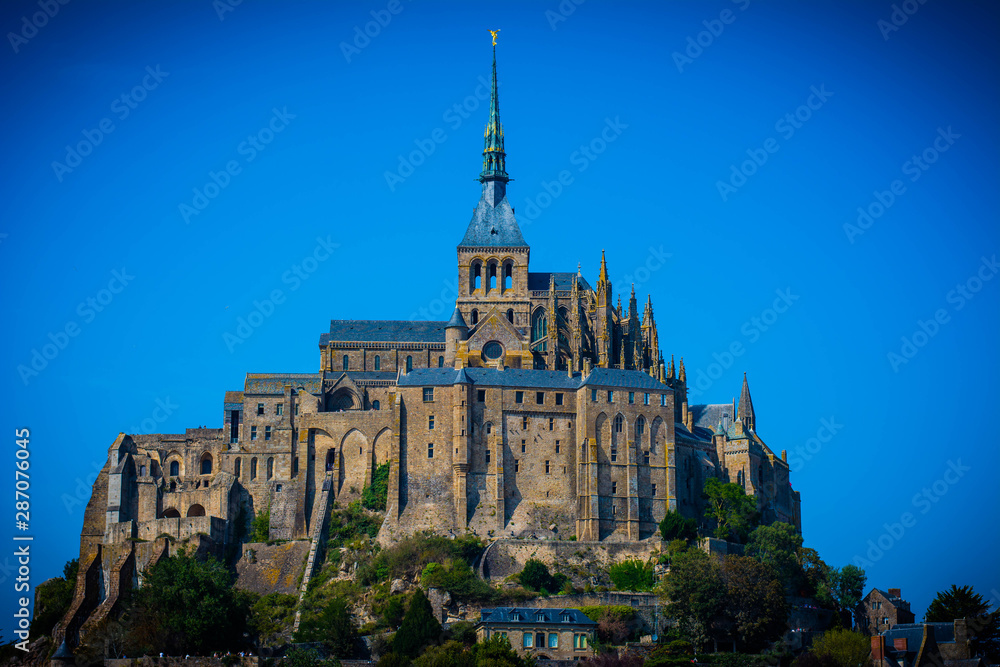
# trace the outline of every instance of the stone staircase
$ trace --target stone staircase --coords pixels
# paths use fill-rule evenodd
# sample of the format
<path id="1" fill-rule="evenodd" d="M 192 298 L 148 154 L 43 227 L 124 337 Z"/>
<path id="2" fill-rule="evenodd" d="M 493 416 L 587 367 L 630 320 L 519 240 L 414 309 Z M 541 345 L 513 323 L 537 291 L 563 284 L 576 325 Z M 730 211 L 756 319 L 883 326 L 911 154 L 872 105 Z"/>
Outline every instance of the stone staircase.
<path id="1" fill-rule="evenodd" d="M 322 553 L 322 542 L 327 522 L 333 483 L 333 472 L 327 472 L 322 487 L 320 495 L 316 502 L 312 513 L 313 521 L 313 527 L 311 544 L 307 559 L 300 589 L 299 598 L 293 626 L 293 633 L 298 630 L 302 612 L 302 606 L 311 578 L 315 571 L 318 558 Z"/>

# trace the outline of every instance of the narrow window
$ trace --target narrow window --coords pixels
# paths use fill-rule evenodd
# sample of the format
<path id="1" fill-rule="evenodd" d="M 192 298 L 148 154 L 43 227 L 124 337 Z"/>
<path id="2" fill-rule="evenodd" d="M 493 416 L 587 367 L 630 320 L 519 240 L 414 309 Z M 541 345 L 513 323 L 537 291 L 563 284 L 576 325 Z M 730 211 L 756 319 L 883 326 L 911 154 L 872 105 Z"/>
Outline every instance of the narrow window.
<path id="1" fill-rule="evenodd" d="M 559 406 L 563 405 L 563 393 L 556 393 L 555 396 L 555 403 L 558 407 Z"/>
<path id="2" fill-rule="evenodd" d="M 251 480 L 256 479 L 257 473 L 257 459 L 255 456 L 251 461 L 251 467 L 250 476 Z"/>
<path id="3" fill-rule="evenodd" d="M 544 392 L 536 392 L 536 404 L 540 405 L 544 404 Z"/>
<path id="4" fill-rule="evenodd" d="M 475 326 L 478 322 L 478 311 L 477 309 L 473 309 L 471 313 L 471 323 Z"/>
<path id="5" fill-rule="evenodd" d="M 555 453 L 558 454 L 560 453 L 560 441 L 558 440 L 556 440 L 555 445 Z"/>
<path id="6" fill-rule="evenodd" d="M 257 426 L 251 426 L 251 430 L 250 437 L 251 440 L 256 440 L 257 438 Z"/>
<path id="7" fill-rule="evenodd" d="M 139 474 L 138 476 L 142 477 L 146 476 L 146 466 L 142 464 L 139 468 Z"/>
<path id="8" fill-rule="evenodd" d="M 648 393 L 644 393 L 644 405 L 649 405 L 650 403 L 650 394 Z"/>
<path id="9" fill-rule="evenodd" d="M 516 391 L 515 394 L 515 403 L 519 404 L 523 403 L 523 396 L 524 392 L 522 391 Z"/>
<path id="10" fill-rule="evenodd" d="M 239 437 L 240 415 L 240 410 L 231 410 L 230 415 L 231 431 L 230 433 L 231 443 L 237 443 Z"/>
<path id="11" fill-rule="evenodd" d="M 636 422 L 636 436 L 642 436 L 644 433 L 645 420 L 641 415 Z"/>
<path id="12" fill-rule="evenodd" d="M 413 361 L 412 356 L 407 356 L 406 361 L 406 372 L 408 373 L 412 371 L 413 369 Z"/>
<path id="13" fill-rule="evenodd" d="M 276 415 L 283 415 L 283 403 L 278 403 L 276 406 Z"/>
<path id="14" fill-rule="evenodd" d="M 495 264 L 489 264 L 489 273 L 490 289 L 493 290 L 497 288 L 497 268 Z"/>
<path id="15" fill-rule="evenodd" d="M 428 419 L 428 430 L 433 430 L 434 428 L 434 416 L 429 414 Z"/>
<path id="16" fill-rule="evenodd" d="M 616 433 L 620 433 L 623 432 L 623 418 L 620 414 L 616 416 L 614 423 Z"/>
<path id="17" fill-rule="evenodd" d="M 551 432 L 554 428 L 554 418 L 551 418 L 550 416 L 548 427 L 549 425 L 549 429 Z"/>
<path id="18" fill-rule="evenodd" d="M 528 417 L 523 415 L 522 420 L 522 429 L 527 429 L 528 427 Z"/>
<path id="19" fill-rule="evenodd" d="M 434 399 L 434 391 L 433 387 L 424 387 L 423 390 L 423 402 L 432 402 Z"/>
<path id="20" fill-rule="evenodd" d="M 486 396 L 486 391 L 484 390 L 477 390 L 477 402 L 481 402 L 479 403 L 485 402 Z"/>
<path id="21" fill-rule="evenodd" d="M 491 455 L 489 450 L 487 449 L 485 452 L 485 461 L 488 465 L 489 464 L 491 460 Z"/>
<path id="22" fill-rule="evenodd" d="M 296 416 L 299 415 L 300 407 L 298 403 L 296 403 L 294 407 L 294 413 Z"/>
<path id="23" fill-rule="evenodd" d="M 512 264 L 509 263 L 504 266 L 504 289 L 507 290 L 512 288 Z"/>
<path id="24" fill-rule="evenodd" d="M 660 405 L 662 406 L 666 406 L 667 404 L 666 398 L 666 394 L 662 394 L 661 396 L 660 394 Z"/>
<path id="25" fill-rule="evenodd" d="M 343 366 L 343 370 L 345 371 L 349 370 L 349 356 L 345 354 L 342 359 Z"/>
<path id="26" fill-rule="evenodd" d="M 635 393 L 633 392 L 629 392 L 628 395 L 628 403 L 630 404 L 634 404 Z"/>
<path id="27" fill-rule="evenodd" d="M 438 365 L 439 369 L 444 367 L 444 357 L 439 355 L 438 360 Z"/>
<path id="28" fill-rule="evenodd" d="M 486 425 L 485 430 L 486 430 L 486 434 L 491 434 L 492 430 L 492 424 L 488 422 Z"/>
<path id="29" fill-rule="evenodd" d="M 169 463 L 170 476 L 179 476 L 179 461 L 173 461 Z"/>
<path id="30" fill-rule="evenodd" d="M 651 496 L 655 498 L 657 494 L 656 493 L 656 484 L 654 483 L 655 484 L 651 484 Z"/>
<path id="31" fill-rule="evenodd" d="M 376 355 L 374 359 L 374 370 L 376 371 L 380 371 L 381 369 L 381 360 L 380 355 Z"/>
<path id="32" fill-rule="evenodd" d="M 271 440 L 272 427 L 270 426 L 265 426 L 265 441 L 267 441 Z"/>
<path id="33" fill-rule="evenodd" d="M 512 323 L 514 322 L 514 313 L 513 309 L 508 309 L 506 315 L 509 322 Z"/>
<path id="34" fill-rule="evenodd" d="M 607 391 L 607 402 L 612 404 L 613 400 L 613 396 L 614 392 L 612 391 Z"/>
<path id="35" fill-rule="evenodd" d="M 299 469 L 299 461 L 298 457 L 294 457 L 292 461 L 292 477 L 297 476 Z"/>
<path id="36" fill-rule="evenodd" d="M 260 415 L 264 415 L 264 403 L 258 403 L 257 406 L 257 414 Z"/>
<path id="37" fill-rule="evenodd" d="M 235 463 L 235 467 L 234 471 L 236 476 L 239 480 L 241 477 L 241 458 L 236 458 Z"/>
<path id="38" fill-rule="evenodd" d="M 273 475 L 274 465 L 274 461 L 273 457 L 269 457 L 267 461 L 267 468 L 266 479 L 268 480 L 272 479 Z"/>
<path id="39" fill-rule="evenodd" d="M 549 474 L 550 472 L 550 464 L 549 460 L 546 460 L 545 463 L 545 474 Z"/>
<path id="40" fill-rule="evenodd" d="M 480 263 L 475 263 L 473 271 L 473 287 L 476 291 L 482 287 L 482 267 Z"/>
<path id="41" fill-rule="evenodd" d="M 613 505 L 612 506 L 612 514 L 615 515 L 617 514 L 617 506 Z"/>
<path id="42" fill-rule="evenodd" d="M 524 453 L 526 452 L 526 442 L 523 438 L 521 444 L 521 452 Z"/>
<path id="43" fill-rule="evenodd" d="M 647 467 L 650 463 L 650 454 L 648 451 L 644 452 L 644 463 Z"/>
<path id="44" fill-rule="evenodd" d="M 616 462 L 617 460 L 617 449 L 616 447 L 612 447 L 610 451 L 610 461 L 612 462 Z"/>
<path id="45" fill-rule="evenodd" d="M 514 462 L 514 471 L 515 473 L 519 472 L 519 462 L 520 461 L 516 460 Z"/>
<path id="46" fill-rule="evenodd" d="M 429 443 L 428 446 L 428 458 L 433 458 L 434 451 L 434 447 L 433 443 Z"/>
<path id="47" fill-rule="evenodd" d="M 598 393 L 596 389 L 592 389 L 591 392 L 591 401 L 593 402 L 597 402 L 597 393 Z"/>

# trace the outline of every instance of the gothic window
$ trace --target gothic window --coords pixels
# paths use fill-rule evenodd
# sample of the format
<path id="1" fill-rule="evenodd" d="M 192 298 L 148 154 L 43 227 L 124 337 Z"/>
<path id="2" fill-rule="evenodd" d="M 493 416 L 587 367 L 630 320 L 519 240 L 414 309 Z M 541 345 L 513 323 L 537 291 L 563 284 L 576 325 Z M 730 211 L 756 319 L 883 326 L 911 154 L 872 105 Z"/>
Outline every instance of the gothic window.
<path id="1" fill-rule="evenodd" d="M 171 461 L 169 465 L 170 476 L 179 476 L 179 461 Z"/>
<path id="2" fill-rule="evenodd" d="M 380 371 L 381 369 L 381 362 L 380 355 L 376 355 L 374 359 L 374 370 L 376 371 Z"/>
<path id="3" fill-rule="evenodd" d="M 257 459 L 255 456 L 251 461 L 250 479 L 255 480 L 257 476 Z"/>
<path id="4" fill-rule="evenodd" d="M 408 372 L 412 371 L 413 367 L 413 361 L 412 356 L 407 356 L 406 361 L 406 372 Z"/>
<path id="5" fill-rule="evenodd" d="M 475 326 L 478 322 L 478 311 L 477 309 L 473 309 L 471 313 L 471 323 Z"/>
<path id="6" fill-rule="evenodd" d="M 547 317 L 544 310 L 539 307 L 532 316 L 531 331 L 531 339 L 532 343 L 536 343 L 547 338 Z M 540 347 L 540 351 L 545 352 L 548 343 L 542 342 Z"/>
<path id="7" fill-rule="evenodd" d="M 372 406 L 374 410 L 380 410 L 380 402 L 379 400 L 375 400 L 374 402 L 373 400 Z"/>
<path id="8" fill-rule="evenodd" d="M 615 432 L 619 433 L 623 433 L 623 418 L 620 414 L 616 416 L 614 423 Z"/>
<path id="9" fill-rule="evenodd" d="M 636 434 L 637 438 L 641 437 L 644 433 L 645 427 L 645 422 L 644 417 L 640 416 L 637 420 L 636 425 Z"/>
<path id="10" fill-rule="evenodd" d="M 345 354 L 342 359 L 343 363 L 343 370 L 346 371 L 349 369 L 349 356 Z"/>
<path id="11" fill-rule="evenodd" d="M 273 478 L 274 461 L 273 457 L 269 457 L 267 461 L 267 479 L 269 480 Z"/>
<path id="12" fill-rule="evenodd" d="M 506 315 L 509 322 L 512 323 L 514 322 L 514 313 L 513 309 L 508 309 Z"/>

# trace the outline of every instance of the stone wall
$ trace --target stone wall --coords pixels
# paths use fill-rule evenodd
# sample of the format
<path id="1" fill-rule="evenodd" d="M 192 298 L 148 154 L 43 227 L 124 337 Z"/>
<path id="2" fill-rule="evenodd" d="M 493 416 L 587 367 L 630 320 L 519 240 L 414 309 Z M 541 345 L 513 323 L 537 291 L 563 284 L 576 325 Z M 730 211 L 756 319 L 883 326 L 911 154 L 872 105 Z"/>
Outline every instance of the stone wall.
<path id="1" fill-rule="evenodd" d="M 491 544 L 484 553 L 480 565 L 480 575 L 488 581 L 498 581 L 521 571 L 528 559 L 536 559 L 546 564 L 553 572 L 558 571 L 570 577 L 576 586 L 592 582 L 592 577 L 602 584 L 603 571 L 612 563 L 627 559 L 647 560 L 651 556 L 660 552 L 662 542 L 658 537 L 650 540 L 634 542 L 600 542 L 537 540 L 499 540 Z"/>
<path id="2" fill-rule="evenodd" d="M 242 553 L 236 565 L 237 574 L 236 587 L 263 595 L 271 593 L 297 594 L 306 560 L 310 547 L 310 541 L 300 540 L 276 545 L 270 545 L 258 543 L 248 543 L 241 545 Z"/>

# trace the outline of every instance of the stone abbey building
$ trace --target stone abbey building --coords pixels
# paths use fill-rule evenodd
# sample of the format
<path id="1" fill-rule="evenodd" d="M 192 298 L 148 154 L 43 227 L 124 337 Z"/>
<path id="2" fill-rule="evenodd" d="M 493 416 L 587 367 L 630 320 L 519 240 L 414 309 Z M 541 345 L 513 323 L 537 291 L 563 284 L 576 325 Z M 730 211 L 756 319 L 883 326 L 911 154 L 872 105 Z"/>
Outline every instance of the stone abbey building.
<path id="1" fill-rule="evenodd" d="M 73 606 L 57 629 L 56 641 L 75 646 L 81 632 L 116 610 L 120 593 L 135 585 L 143 569 L 183 540 L 222 554 L 246 540 L 250 519 L 268 510 L 271 539 L 319 539 L 329 506 L 357 499 L 379 465 L 390 465 L 388 507 L 379 538 L 384 543 L 421 529 L 456 534 L 472 531 L 483 538 L 528 537 L 598 541 L 637 541 L 653 536 L 668 509 L 699 519 L 705 513 L 700 493 L 709 476 L 737 483 L 755 496 L 765 521 L 784 521 L 800 527 L 799 494 L 791 489 L 784 451 L 778 457 L 757 434 L 754 409 L 745 377 L 738 402 L 689 406 L 684 362 L 665 361 L 650 297 L 640 309 L 633 289 L 624 308 L 612 288 L 604 255 L 594 285 L 579 273 L 536 270 L 506 194 L 508 182 L 494 56 L 490 115 L 486 125 L 480 200 L 456 249 L 459 295 L 449 321 L 334 320 L 319 338 L 315 373 L 247 374 L 241 390 L 224 392 L 220 428 L 199 428 L 176 434 L 119 434 L 93 490 L 81 534 L 80 573 Z"/>

